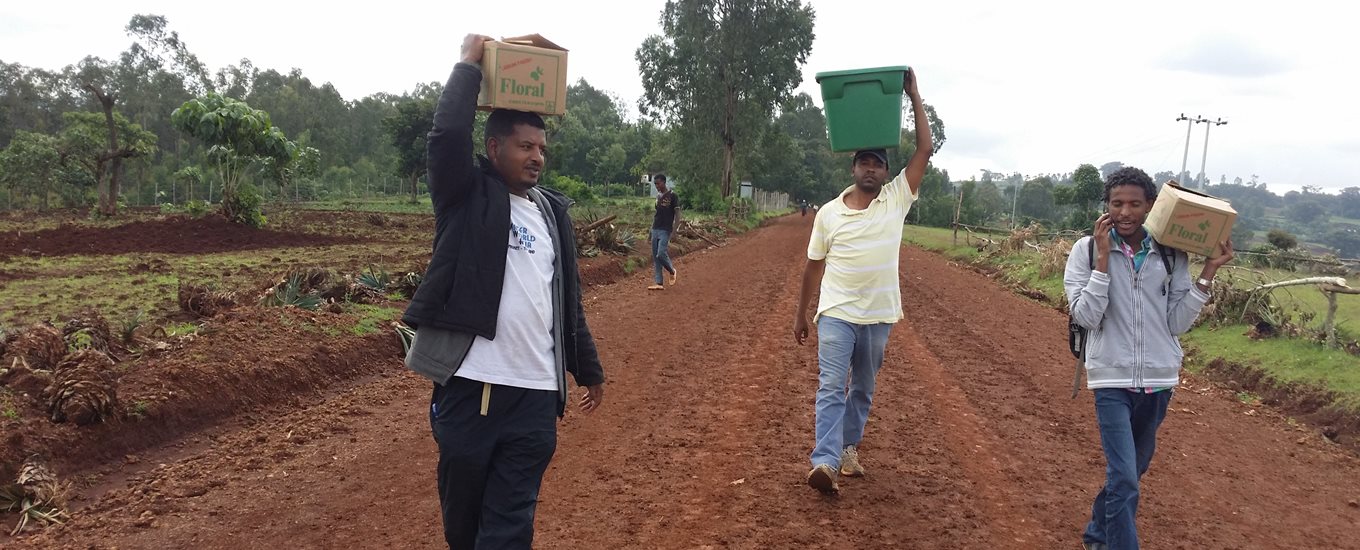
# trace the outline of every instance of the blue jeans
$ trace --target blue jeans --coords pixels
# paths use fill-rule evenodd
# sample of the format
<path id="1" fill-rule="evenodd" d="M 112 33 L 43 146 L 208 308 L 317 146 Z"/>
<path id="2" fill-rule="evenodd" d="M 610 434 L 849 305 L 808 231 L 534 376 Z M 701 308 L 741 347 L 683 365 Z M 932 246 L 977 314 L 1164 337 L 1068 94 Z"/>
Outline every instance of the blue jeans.
<path id="1" fill-rule="evenodd" d="M 1155 450 L 1156 432 L 1164 418 L 1173 390 L 1166 390 L 1150 394 L 1119 389 L 1096 389 L 1094 393 L 1097 420 L 1107 464 L 1105 484 L 1093 501 L 1092 518 L 1083 535 L 1084 542 L 1106 544 L 1110 550 L 1135 550 L 1139 547 L 1135 519 L 1139 496 L 1139 479 L 1148 469 Z"/>
<path id="2" fill-rule="evenodd" d="M 858 445 L 863 435 L 874 391 L 876 375 L 882 364 L 884 349 L 893 324 L 886 323 L 862 325 L 822 315 L 817 322 L 818 342 L 819 386 L 816 394 L 815 413 L 815 427 L 816 443 L 810 458 L 813 466 L 821 464 L 839 467 L 842 450 L 846 445 Z"/>
<path id="3" fill-rule="evenodd" d="M 654 276 L 655 284 L 659 285 L 663 284 L 662 273 L 663 269 L 668 272 L 674 274 L 675 270 L 670 259 L 668 251 L 668 246 L 671 232 L 664 229 L 651 228 L 649 237 L 652 255 L 654 262 Z"/>

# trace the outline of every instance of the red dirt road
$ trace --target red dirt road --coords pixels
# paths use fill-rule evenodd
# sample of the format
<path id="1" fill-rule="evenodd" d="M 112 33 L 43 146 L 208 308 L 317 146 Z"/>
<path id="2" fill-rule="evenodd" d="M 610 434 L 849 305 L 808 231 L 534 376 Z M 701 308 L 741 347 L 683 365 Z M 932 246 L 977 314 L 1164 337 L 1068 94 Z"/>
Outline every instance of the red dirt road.
<path id="1" fill-rule="evenodd" d="M 816 384 L 815 345 L 797 346 L 789 335 L 810 219 L 792 215 L 722 248 L 691 254 L 679 260 L 680 286 L 661 292 L 646 292 L 644 272 L 587 293 L 587 312 L 609 375 L 605 407 L 593 416 L 571 412 L 561 424 L 558 453 L 543 484 L 536 548 L 1074 548 L 1104 471 L 1089 392 L 1068 400 L 1071 362 L 1065 347 L 1065 317 L 937 256 L 908 247 L 902 275 L 908 318 L 893 330 L 862 452 L 867 478 L 843 481 L 840 497 L 823 497 L 802 483 L 812 436 L 812 399 Z M 283 412 L 261 412 L 248 421 L 198 434 L 120 466 L 103 479 L 71 525 L 11 543 L 37 548 L 439 548 L 441 542 L 433 475 L 436 453 L 425 416 L 429 386 L 391 361 L 377 376 L 348 385 Z M 1144 492 L 1139 522 L 1147 548 L 1360 548 L 1360 459 L 1265 410 L 1256 412 L 1202 381 L 1191 378 L 1177 391 Z"/>

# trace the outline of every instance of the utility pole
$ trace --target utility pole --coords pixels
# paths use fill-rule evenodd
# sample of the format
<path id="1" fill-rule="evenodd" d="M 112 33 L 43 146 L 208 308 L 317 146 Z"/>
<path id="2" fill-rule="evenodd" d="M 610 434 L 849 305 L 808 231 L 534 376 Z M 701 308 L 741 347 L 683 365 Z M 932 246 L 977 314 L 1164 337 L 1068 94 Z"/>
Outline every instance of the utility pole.
<path id="1" fill-rule="evenodd" d="M 1188 158 L 1188 148 L 1193 124 L 1199 122 L 1206 122 L 1208 119 L 1201 119 L 1198 115 L 1193 119 L 1187 117 L 1182 113 L 1175 121 L 1187 121 L 1187 134 L 1183 156 L 1182 168 L 1177 175 L 1179 181 L 1183 186 L 1186 182 L 1186 166 Z"/>
<path id="2" fill-rule="evenodd" d="M 1204 151 L 1203 151 L 1200 177 L 1204 179 L 1199 183 L 1198 188 L 1203 189 L 1207 183 L 1208 178 L 1205 172 L 1205 164 L 1207 160 L 1207 151 L 1209 135 L 1209 130 L 1216 125 L 1225 125 L 1228 123 L 1220 118 L 1214 121 L 1210 121 L 1206 119 L 1197 121 L 1207 123 L 1206 129 Z"/>
<path id="3" fill-rule="evenodd" d="M 1016 218 L 1017 214 L 1018 195 L 1019 193 L 1021 184 L 1017 184 L 1012 186 L 1013 192 L 1013 204 L 1011 221 L 1013 230 L 1019 226 Z"/>

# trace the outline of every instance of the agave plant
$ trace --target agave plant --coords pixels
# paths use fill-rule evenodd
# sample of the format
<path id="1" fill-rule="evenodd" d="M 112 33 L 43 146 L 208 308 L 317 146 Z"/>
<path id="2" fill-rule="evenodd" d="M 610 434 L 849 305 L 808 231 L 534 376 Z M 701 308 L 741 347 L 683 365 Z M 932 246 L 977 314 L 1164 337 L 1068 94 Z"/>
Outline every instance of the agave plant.
<path id="1" fill-rule="evenodd" d="M 291 276 L 281 284 L 273 288 L 264 295 L 260 303 L 263 306 L 279 307 L 284 306 L 290 306 L 308 310 L 316 310 L 322 304 L 322 298 L 316 294 L 303 290 L 304 278 L 296 274 Z"/>
<path id="2" fill-rule="evenodd" d="M 96 311 L 87 309 L 65 323 L 62 330 L 63 337 L 69 349 L 73 351 L 84 349 L 94 349 L 107 354 L 111 352 L 112 334 L 108 322 Z"/>
<path id="3" fill-rule="evenodd" d="M 109 374 L 115 363 L 104 353 L 91 349 L 84 349 L 68 355 L 57 368 L 52 382 L 44 392 L 49 404 L 49 412 L 54 422 L 70 421 L 78 425 L 87 425 L 113 416 L 117 406 L 116 387 Z"/>
<path id="4" fill-rule="evenodd" d="M 395 330 L 403 347 L 403 356 L 409 352 L 412 343 L 415 336 L 415 331 L 404 324 L 400 323 L 395 323 Z"/>
<path id="5" fill-rule="evenodd" d="M 636 236 L 631 232 L 625 230 L 621 231 L 612 224 L 606 224 L 596 228 L 593 232 L 593 245 L 602 252 L 625 255 L 634 249 L 636 242 Z"/>
<path id="6" fill-rule="evenodd" d="M 119 334 L 124 344 L 132 344 L 136 330 L 144 323 L 146 310 L 139 310 L 135 312 L 131 312 L 119 322 Z"/>
<path id="7" fill-rule="evenodd" d="M 53 370 L 67 353 L 67 345 L 62 336 L 62 332 L 50 325 L 44 324 L 36 324 L 12 339 L 7 347 L 10 355 L 21 359 L 31 368 L 39 370 Z"/>
<path id="8" fill-rule="evenodd" d="M 380 293 L 385 292 L 392 281 L 390 275 L 385 270 L 380 268 L 375 271 L 374 267 L 370 266 L 367 271 L 361 274 L 357 278 L 357 282 L 362 285 Z"/>
<path id="9" fill-rule="evenodd" d="M 40 457 L 32 457 L 24 463 L 19 473 L 16 483 L 0 486 L 0 511 L 19 513 L 19 520 L 9 536 L 16 536 L 31 523 L 42 524 L 61 524 L 70 519 L 65 509 L 65 502 L 69 487 L 61 483 L 55 474 L 45 466 Z"/>
<path id="10" fill-rule="evenodd" d="M 407 273 L 396 280 L 393 284 L 395 290 L 408 299 L 413 298 L 416 292 L 423 281 L 423 272 L 412 271 Z"/>
<path id="11" fill-rule="evenodd" d="M 212 317 L 237 305 L 237 297 L 235 293 L 222 291 L 181 281 L 178 288 L 178 300 L 181 310 L 192 314 L 198 317 Z"/>

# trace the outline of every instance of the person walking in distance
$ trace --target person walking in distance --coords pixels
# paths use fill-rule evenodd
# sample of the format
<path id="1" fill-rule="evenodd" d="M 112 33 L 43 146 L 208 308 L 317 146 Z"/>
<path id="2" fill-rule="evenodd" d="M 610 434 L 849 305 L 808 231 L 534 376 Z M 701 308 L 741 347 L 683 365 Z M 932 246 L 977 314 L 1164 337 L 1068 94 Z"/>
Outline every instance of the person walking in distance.
<path id="1" fill-rule="evenodd" d="M 534 516 L 542 479 L 557 446 L 557 419 L 563 416 L 568 399 L 567 374 L 586 389 L 578 403 L 584 412 L 596 411 L 604 399 L 604 373 L 581 305 L 574 232 L 565 195 L 536 186 L 544 168 L 547 145 L 543 119 L 537 114 L 511 110 L 493 110 L 485 123 L 485 156 L 474 160 L 473 130 L 485 36 L 472 34 L 463 39 L 461 62 L 456 64 L 437 105 L 427 142 L 429 187 L 436 218 L 432 257 L 424 278 L 402 318 L 416 332 L 405 359 L 407 367 L 434 382 L 428 416 L 439 453 L 437 477 L 445 540 L 450 549 L 529 549 L 532 545 Z"/>
<path id="2" fill-rule="evenodd" d="M 667 177 L 663 174 L 657 174 L 653 179 L 657 194 L 654 219 L 649 238 L 654 266 L 654 284 L 648 287 L 649 290 L 664 290 L 663 279 L 663 271 L 669 275 L 669 283 L 674 286 L 678 280 L 678 275 L 669 255 L 668 249 L 669 241 L 680 221 L 680 208 L 678 196 L 667 185 Z"/>
<path id="3" fill-rule="evenodd" d="M 808 307 L 813 293 L 821 290 L 813 319 L 817 327 L 819 377 L 815 403 L 815 442 L 806 483 L 827 494 L 839 491 L 837 476 L 864 476 L 858 448 L 863 436 L 879 370 L 890 330 L 904 316 L 898 276 L 903 221 L 917 196 L 933 150 L 932 137 L 914 71 L 905 74 L 903 87 L 915 113 L 916 150 L 904 168 L 889 182 L 888 153 L 883 149 L 860 150 L 854 154 L 851 173 L 854 183 L 816 212 L 793 330 L 796 341 L 802 345 L 808 336 Z"/>

